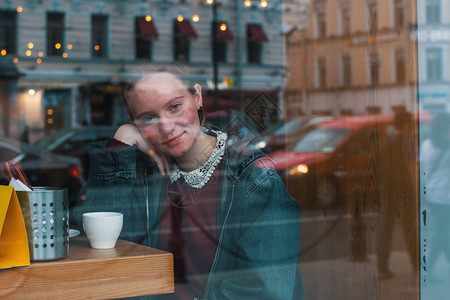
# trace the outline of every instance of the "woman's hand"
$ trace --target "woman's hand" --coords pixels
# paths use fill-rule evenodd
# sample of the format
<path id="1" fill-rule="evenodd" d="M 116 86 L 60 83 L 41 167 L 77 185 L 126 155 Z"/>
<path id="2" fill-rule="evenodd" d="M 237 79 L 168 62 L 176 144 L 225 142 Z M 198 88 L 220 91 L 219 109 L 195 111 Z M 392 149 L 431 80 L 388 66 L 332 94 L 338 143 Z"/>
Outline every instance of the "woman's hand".
<path id="1" fill-rule="evenodd" d="M 157 153 L 148 143 L 142 136 L 136 126 L 132 124 L 124 124 L 118 128 L 114 136 L 115 139 L 124 143 L 132 146 L 136 145 L 138 149 L 148 155 L 155 161 L 157 165 L 161 175 L 170 175 L 170 161 L 168 157 L 164 155 Z"/>

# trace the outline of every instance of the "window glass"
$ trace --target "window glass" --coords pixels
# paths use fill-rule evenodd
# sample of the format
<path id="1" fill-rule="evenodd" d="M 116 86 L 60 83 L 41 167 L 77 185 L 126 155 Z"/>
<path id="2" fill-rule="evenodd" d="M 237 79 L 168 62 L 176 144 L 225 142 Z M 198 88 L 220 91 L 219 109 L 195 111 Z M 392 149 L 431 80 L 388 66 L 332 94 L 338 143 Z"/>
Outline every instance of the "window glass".
<path id="1" fill-rule="evenodd" d="M 64 295 L 83 298 L 132 299 L 139 297 L 169 300 L 188 299 L 383 299 L 447 299 L 450 271 L 450 236 L 448 239 L 450 142 L 449 31 L 448 0 L 292 0 L 224 1 L 220 0 L 108 1 L 104 0 L 26 1 L 0 0 L 0 186 L 10 182 L 6 160 L 17 159 L 32 186 L 67 189 L 68 218 L 64 219 L 62 246 L 70 246 L 68 257 L 44 263 L 52 271 L 45 275 L 45 282 L 52 290 L 40 288 L 37 280 L 18 281 L 25 271 L 31 274 L 44 264 L 33 261 L 29 266 L 0 270 L 0 281 L 14 289 L 0 290 L 0 298 L 49 298 Z M 123 212 L 122 231 L 113 250 L 93 251 L 83 228 L 82 213 L 96 211 Z M 45 239 L 34 238 L 31 253 L 60 245 L 47 234 Z M 102 266 L 80 273 L 86 263 L 95 265 Z M 81 235 L 73 237 L 69 228 L 79 230 Z M 62 265 L 67 276 L 57 276 Z"/>
<path id="2" fill-rule="evenodd" d="M 377 1 L 370 1 L 368 5 L 367 6 L 367 19 L 368 29 L 369 33 L 373 35 L 374 34 L 376 33 L 378 26 L 378 16 L 377 5 Z"/>
<path id="3" fill-rule="evenodd" d="M 405 63 L 406 65 L 405 51 L 402 49 L 396 49 L 395 52 L 395 66 L 396 78 L 396 82 L 401 83 L 405 83 L 406 81 L 406 74 L 405 72 L 406 68 Z"/>
<path id="4" fill-rule="evenodd" d="M 405 25 L 405 1 L 403 0 L 394 0 L 394 17 L 395 27 L 398 29 L 402 29 Z"/>
<path id="5" fill-rule="evenodd" d="M 440 0 L 426 0 L 425 3 L 426 7 L 425 11 L 426 15 L 426 22 L 430 24 L 437 24 L 441 23 L 441 7 Z"/>
<path id="6" fill-rule="evenodd" d="M 255 64 L 261 63 L 261 57 L 262 47 L 261 43 L 257 42 L 249 41 L 248 44 L 248 56 L 248 62 L 251 63 L 257 63 Z"/>
<path id="7" fill-rule="evenodd" d="M 371 84 L 373 85 L 377 85 L 379 81 L 379 72 L 380 62 L 378 53 L 375 51 L 371 51 L 369 54 L 369 75 L 370 75 L 369 79 Z"/>
<path id="8" fill-rule="evenodd" d="M 426 52 L 426 62 L 427 80 L 432 81 L 441 80 L 442 78 L 442 50 L 437 48 L 433 49 L 427 49 Z"/>
<path id="9" fill-rule="evenodd" d="M 317 65 L 316 72 L 317 84 L 316 84 L 318 88 L 325 88 L 327 84 L 327 77 L 326 58 L 324 57 L 319 57 L 317 61 Z"/>
<path id="10" fill-rule="evenodd" d="M 213 60 L 217 62 L 221 62 L 223 63 L 227 61 L 227 44 L 230 39 L 233 37 L 226 35 L 225 31 L 230 30 L 225 22 L 220 21 L 212 24 L 212 28 L 213 32 L 212 35 L 215 40 L 213 45 L 214 49 L 213 54 Z"/>
<path id="11" fill-rule="evenodd" d="M 351 56 L 349 55 L 343 55 L 342 58 L 342 78 L 341 76 L 342 84 L 343 86 L 347 87 L 351 86 L 352 78 L 352 73 Z"/>
<path id="12" fill-rule="evenodd" d="M 342 25 L 341 31 L 343 35 L 349 35 L 351 32 L 351 14 L 350 7 L 346 6 L 346 7 L 341 8 L 341 17 L 342 21 L 341 22 L 341 27 Z"/>
<path id="13" fill-rule="evenodd" d="M 48 55 L 54 56 L 61 55 L 64 51 L 65 46 L 64 33 L 64 26 L 65 28 L 64 19 L 64 14 L 60 13 L 48 12 L 47 15 L 47 51 Z"/>
<path id="14" fill-rule="evenodd" d="M 182 31 L 182 26 L 186 26 L 184 25 L 179 25 L 185 23 L 179 21 L 175 19 L 174 24 L 174 32 L 173 36 L 174 44 L 174 60 L 177 61 L 184 62 L 188 62 L 190 58 L 190 40 L 188 36 Z"/>
<path id="15" fill-rule="evenodd" d="M 15 11 L 5 10 L 0 10 L 0 51 L 7 51 L 1 55 L 10 54 L 16 54 L 16 28 L 17 30 L 16 15 L 17 14 Z"/>
<path id="16" fill-rule="evenodd" d="M 317 37 L 320 39 L 325 37 L 326 33 L 326 17 L 325 12 L 322 8 L 322 10 L 318 11 L 316 15 L 317 21 Z"/>
<path id="17" fill-rule="evenodd" d="M 91 36 L 92 42 L 91 40 L 92 57 L 108 57 L 108 17 L 104 15 L 92 15 L 91 22 Z"/>
<path id="18" fill-rule="evenodd" d="M 139 23 L 147 24 L 153 21 L 147 21 L 145 17 L 135 18 L 135 55 L 137 59 L 141 59 L 152 60 L 152 48 L 153 44 L 152 39 L 150 36 L 150 32 L 146 32 L 140 27 L 146 26 Z M 145 29 L 150 30 L 151 29 Z"/>
<path id="19" fill-rule="evenodd" d="M 267 37 L 261 25 L 257 24 L 247 24 L 247 59 L 248 63 L 255 64 L 261 64 L 263 56 L 263 42 L 267 42 Z"/>

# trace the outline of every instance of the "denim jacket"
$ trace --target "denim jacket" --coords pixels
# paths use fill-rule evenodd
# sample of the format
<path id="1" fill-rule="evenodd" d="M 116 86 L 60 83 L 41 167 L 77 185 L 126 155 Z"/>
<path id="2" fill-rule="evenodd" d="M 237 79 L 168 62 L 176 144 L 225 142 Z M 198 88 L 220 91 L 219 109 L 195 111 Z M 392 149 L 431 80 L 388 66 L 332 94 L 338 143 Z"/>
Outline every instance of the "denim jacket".
<path id="1" fill-rule="evenodd" d="M 269 160 L 259 151 L 248 151 L 248 147 L 234 144 L 227 146 L 223 160 L 217 211 L 217 229 L 218 245 L 203 299 L 303 299 L 303 288 L 300 274 L 297 265 L 300 237 L 300 211 L 296 201 L 288 195 L 282 181 L 273 169 Z M 124 226 L 120 238 L 152 247 L 157 245 L 163 202 L 169 177 L 159 175 L 154 164 L 134 146 L 127 147 L 107 152 L 107 141 L 93 143 L 88 147 L 90 171 L 89 176 L 79 195 L 78 205 L 71 210 L 71 217 L 73 222 L 81 225 L 81 213 L 89 211 L 115 211 L 124 213 Z"/>

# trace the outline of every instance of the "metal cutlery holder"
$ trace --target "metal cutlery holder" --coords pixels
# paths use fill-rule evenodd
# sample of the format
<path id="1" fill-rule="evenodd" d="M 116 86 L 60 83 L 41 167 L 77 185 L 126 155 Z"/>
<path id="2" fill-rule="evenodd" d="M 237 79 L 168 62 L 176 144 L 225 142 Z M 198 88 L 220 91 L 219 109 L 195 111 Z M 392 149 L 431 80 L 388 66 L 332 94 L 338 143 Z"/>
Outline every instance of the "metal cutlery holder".
<path id="1" fill-rule="evenodd" d="M 68 193 L 67 189 L 60 189 L 48 187 L 33 187 L 34 191 L 17 191 L 18 198 L 22 211 L 26 227 L 31 261 L 43 261 L 61 259 L 68 256 L 69 248 L 69 222 Z"/>

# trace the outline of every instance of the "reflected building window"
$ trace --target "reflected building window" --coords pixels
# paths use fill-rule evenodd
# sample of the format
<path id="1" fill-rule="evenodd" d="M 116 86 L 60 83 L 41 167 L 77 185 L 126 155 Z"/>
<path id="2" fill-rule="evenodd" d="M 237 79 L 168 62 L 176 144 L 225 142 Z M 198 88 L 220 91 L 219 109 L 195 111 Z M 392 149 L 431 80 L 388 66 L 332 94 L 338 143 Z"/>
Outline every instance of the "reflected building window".
<path id="1" fill-rule="evenodd" d="M 315 34 L 316 38 L 320 39 L 324 39 L 326 36 L 326 16 L 325 5 L 324 1 L 316 1 L 314 11 L 315 9 Z"/>
<path id="2" fill-rule="evenodd" d="M 64 21 L 65 18 L 64 13 L 52 12 L 47 12 L 47 26 L 46 30 L 47 38 L 47 55 L 52 56 L 57 56 L 61 55 L 64 51 L 65 44 L 64 39 L 64 30 L 65 26 Z"/>
<path id="3" fill-rule="evenodd" d="M 141 59 L 152 60 L 153 40 L 158 38 L 158 33 L 155 26 L 153 22 L 149 16 L 145 17 L 137 17 L 135 20 L 135 53 L 136 59 Z"/>
<path id="4" fill-rule="evenodd" d="M 17 26 L 17 12 L 10 10 L 0 10 L 0 51 L 6 51 L 6 54 L 16 54 L 17 50 L 16 51 L 17 43 L 17 34 L 16 30 Z"/>
<path id="5" fill-rule="evenodd" d="M 178 62 L 190 62 L 190 38 L 197 38 L 197 34 L 189 21 L 185 20 L 174 20 L 174 35 L 173 33 L 174 39 L 174 60 Z"/>
<path id="6" fill-rule="evenodd" d="M 327 87 L 326 80 L 326 58 L 324 57 L 319 57 L 316 62 L 315 83 L 316 88 L 323 89 Z"/>
<path id="7" fill-rule="evenodd" d="M 371 51 L 369 55 L 369 83 L 372 85 L 378 85 L 379 81 L 379 68 L 380 66 L 379 55 L 377 51 Z"/>
<path id="8" fill-rule="evenodd" d="M 396 49 L 394 54 L 395 58 L 395 77 L 396 83 L 402 84 L 406 83 L 406 54 L 404 49 Z"/>
<path id="9" fill-rule="evenodd" d="M 340 11 L 341 23 L 341 34 L 345 36 L 349 36 L 351 33 L 351 10 L 349 6 L 350 5 L 345 5 L 343 6 L 342 6 Z"/>
<path id="10" fill-rule="evenodd" d="M 401 30 L 405 28 L 405 19 L 406 21 L 405 14 L 405 0 L 394 0 L 394 25 L 397 30 Z"/>
<path id="11" fill-rule="evenodd" d="M 344 87 L 350 87 L 352 84 L 352 77 L 351 60 L 351 56 L 348 54 L 343 54 L 341 60 L 341 85 Z"/>
<path id="12" fill-rule="evenodd" d="M 435 48 L 431 49 L 427 49 L 426 52 L 426 64 L 427 80 L 430 81 L 438 81 L 442 80 L 442 50 L 438 48 Z"/>
<path id="13" fill-rule="evenodd" d="M 227 62 L 228 45 L 228 41 L 232 41 L 234 37 L 227 23 L 222 21 L 218 22 L 213 22 L 212 26 L 214 43 L 213 59 L 218 62 Z"/>
<path id="14" fill-rule="evenodd" d="M 441 7 L 440 0 L 426 0 L 426 22 L 429 24 L 437 24 L 441 23 Z"/>
<path id="15" fill-rule="evenodd" d="M 91 43 L 92 47 L 91 51 L 92 57 L 108 57 L 108 17 L 105 15 L 92 15 L 91 22 Z"/>
<path id="16" fill-rule="evenodd" d="M 268 41 L 268 38 L 261 25 L 257 24 L 248 24 L 247 29 L 247 59 L 248 63 L 255 64 L 262 64 L 263 48 L 263 43 Z"/>
<path id="17" fill-rule="evenodd" d="M 378 21 L 377 2 L 374 0 L 372 0 L 368 2 L 367 7 L 367 18 L 368 30 L 371 35 L 372 35 L 376 34 L 378 25 Z"/>

